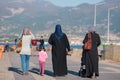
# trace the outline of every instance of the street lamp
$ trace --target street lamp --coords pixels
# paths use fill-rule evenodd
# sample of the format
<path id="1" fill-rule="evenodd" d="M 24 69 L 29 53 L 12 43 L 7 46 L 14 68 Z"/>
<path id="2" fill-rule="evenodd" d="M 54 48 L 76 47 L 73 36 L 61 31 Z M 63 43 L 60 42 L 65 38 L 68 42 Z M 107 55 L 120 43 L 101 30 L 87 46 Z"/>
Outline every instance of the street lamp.
<path id="1" fill-rule="evenodd" d="M 96 27 L 96 6 L 99 5 L 106 4 L 104 3 L 96 3 L 94 6 L 94 27 Z"/>
<path id="2" fill-rule="evenodd" d="M 111 42 L 110 41 L 110 34 L 109 36 L 110 30 L 110 11 L 119 7 L 111 7 L 113 8 L 108 8 L 108 27 L 107 32 L 108 30 L 107 36 L 108 34 L 107 39 L 107 43 Z"/>

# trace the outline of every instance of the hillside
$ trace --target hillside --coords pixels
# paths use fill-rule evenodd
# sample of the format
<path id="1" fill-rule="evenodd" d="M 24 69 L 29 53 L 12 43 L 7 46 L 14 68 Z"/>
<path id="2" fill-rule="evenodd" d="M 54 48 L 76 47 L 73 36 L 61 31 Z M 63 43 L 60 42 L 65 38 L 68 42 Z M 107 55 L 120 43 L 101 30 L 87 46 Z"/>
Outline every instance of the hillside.
<path id="1" fill-rule="evenodd" d="M 37 33 L 44 30 L 51 30 L 54 28 L 55 24 L 60 23 L 64 27 L 63 29 L 69 33 L 73 33 L 78 34 L 82 31 L 81 30 L 84 31 L 85 32 L 88 27 L 93 25 L 94 7 L 94 5 L 93 4 L 89 4 L 87 3 L 81 4 L 75 7 L 60 7 L 53 4 L 47 1 L 43 0 L 0 0 L 0 33 L 6 34 L 10 33 L 13 34 L 20 33 L 23 27 L 28 27 L 35 33 Z M 120 0 L 105 0 L 102 2 L 106 2 L 105 4 L 101 6 L 97 6 L 97 29 L 101 35 L 105 35 L 106 34 L 107 26 L 107 9 L 117 5 L 120 5 Z M 110 32 L 115 34 L 120 35 L 120 26 L 119 28 L 120 22 L 119 24 L 120 16 L 120 7 L 111 11 L 110 22 Z M 76 31 L 76 32 L 74 31 L 75 29 Z M 79 30 L 77 29 L 81 29 Z"/>

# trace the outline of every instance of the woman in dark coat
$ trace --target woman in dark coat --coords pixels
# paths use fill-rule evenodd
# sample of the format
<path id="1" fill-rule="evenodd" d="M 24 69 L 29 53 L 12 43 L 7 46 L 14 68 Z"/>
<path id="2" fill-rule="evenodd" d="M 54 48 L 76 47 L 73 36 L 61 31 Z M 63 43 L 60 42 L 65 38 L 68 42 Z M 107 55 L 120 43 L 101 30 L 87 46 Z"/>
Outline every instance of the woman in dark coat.
<path id="1" fill-rule="evenodd" d="M 53 66 L 54 76 L 63 76 L 67 75 L 67 63 L 66 59 L 67 51 L 70 51 L 70 47 L 69 42 L 65 33 L 63 33 L 61 29 L 61 25 L 57 24 L 56 27 L 55 32 L 51 34 L 51 35 L 48 41 L 50 45 L 51 43 L 52 47 L 52 60 Z"/>
<path id="2" fill-rule="evenodd" d="M 90 28 L 89 32 L 91 33 L 92 43 L 92 49 L 87 51 L 86 52 L 86 76 L 90 78 L 92 78 L 94 76 L 95 77 L 99 76 L 99 70 L 98 65 L 99 67 L 98 62 L 99 61 L 98 58 L 99 60 L 98 55 L 98 49 L 97 49 L 101 42 L 100 40 L 100 36 L 96 33 L 95 29 L 93 27 L 91 28 Z M 85 43 L 88 39 L 88 33 L 87 33 L 83 41 L 83 44 L 85 44 Z"/>
<path id="3" fill-rule="evenodd" d="M 39 46 L 39 50 L 41 46 L 44 46 L 44 40 L 42 35 L 40 38 L 41 39 L 37 41 L 40 42 Z"/>

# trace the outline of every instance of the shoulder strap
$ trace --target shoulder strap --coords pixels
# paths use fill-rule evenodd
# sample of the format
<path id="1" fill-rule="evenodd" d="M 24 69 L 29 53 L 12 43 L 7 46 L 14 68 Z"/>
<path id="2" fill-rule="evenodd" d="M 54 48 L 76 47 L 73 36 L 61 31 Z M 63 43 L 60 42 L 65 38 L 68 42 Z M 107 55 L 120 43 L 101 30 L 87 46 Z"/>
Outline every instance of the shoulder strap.
<path id="1" fill-rule="evenodd" d="M 91 39 L 91 33 L 89 31 L 88 35 L 88 39 Z"/>

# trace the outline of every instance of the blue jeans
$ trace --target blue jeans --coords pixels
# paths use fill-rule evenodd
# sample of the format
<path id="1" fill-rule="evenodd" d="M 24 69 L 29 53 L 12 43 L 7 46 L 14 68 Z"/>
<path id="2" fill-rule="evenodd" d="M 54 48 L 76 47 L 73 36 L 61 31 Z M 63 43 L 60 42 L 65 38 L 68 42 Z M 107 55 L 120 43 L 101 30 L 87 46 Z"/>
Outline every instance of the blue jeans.
<path id="1" fill-rule="evenodd" d="M 29 63 L 30 55 L 28 55 L 20 54 L 21 59 L 21 63 L 22 71 L 24 72 L 28 72 L 29 68 Z"/>

